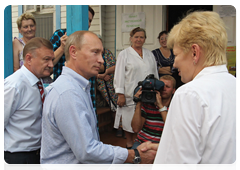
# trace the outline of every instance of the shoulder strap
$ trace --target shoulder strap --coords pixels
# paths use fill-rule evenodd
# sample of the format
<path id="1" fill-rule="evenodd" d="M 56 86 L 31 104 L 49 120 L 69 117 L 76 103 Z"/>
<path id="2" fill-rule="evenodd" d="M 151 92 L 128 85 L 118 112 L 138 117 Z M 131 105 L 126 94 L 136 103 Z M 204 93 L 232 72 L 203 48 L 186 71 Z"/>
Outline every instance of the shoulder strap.
<path id="1" fill-rule="evenodd" d="M 20 38 L 14 37 L 14 39 L 17 39 L 23 46 L 24 48 L 25 44 L 24 41 Z"/>

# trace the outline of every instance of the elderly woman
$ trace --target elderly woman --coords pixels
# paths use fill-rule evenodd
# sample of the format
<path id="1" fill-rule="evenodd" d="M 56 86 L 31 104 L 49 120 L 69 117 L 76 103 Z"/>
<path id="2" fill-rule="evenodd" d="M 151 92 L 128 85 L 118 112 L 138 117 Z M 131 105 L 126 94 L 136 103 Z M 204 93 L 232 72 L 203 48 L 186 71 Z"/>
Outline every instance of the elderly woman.
<path id="1" fill-rule="evenodd" d="M 17 22 L 18 29 L 20 34 L 24 37 L 20 38 L 15 37 L 13 41 L 13 51 L 14 67 L 14 71 L 16 71 L 21 68 L 21 67 L 23 64 L 23 49 L 26 43 L 30 40 L 35 37 L 36 29 L 36 22 L 34 17 L 31 13 L 25 12 L 27 13 L 24 13 L 18 18 L 16 24 Z M 46 87 L 47 86 L 51 83 L 52 83 L 52 78 L 50 76 L 42 78 L 44 86 Z M 56 56 L 60 52 L 56 52 L 55 50 L 54 54 Z"/>
<path id="2" fill-rule="evenodd" d="M 26 43 L 31 39 L 35 37 L 36 27 L 36 22 L 34 16 L 30 13 L 23 13 L 17 20 L 17 24 L 19 32 L 19 33 L 24 37 L 20 38 L 15 37 L 13 43 L 13 47 L 14 65 L 14 71 L 17 71 L 23 64 L 23 49 Z"/>
<path id="3" fill-rule="evenodd" d="M 138 84 L 139 81 L 143 81 L 149 74 L 153 74 L 158 80 L 158 75 L 156 62 L 152 52 L 144 48 L 143 47 L 146 37 L 146 33 L 144 29 L 137 27 L 130 32 L 130 36 L 131 46 L 124 50 L 119 53 L 116 64 L 114 79 L 114 85 L 115 91 L 118 95 L 118 99 L 117 103 L 118 107 L 116 113 L 114 128 L 119 128 L 119 122 L 122 115 L 122 127 L 125 132 L 126 137 L 127 141 L 126 147 L 131 148 L 133 144 L 134 138 L 133 140 L 134 133 L 132 129 L 131 124 L 132 118 L 134 114 L 135 105 L 133 99 L 133 94 L 134 90 Z"/>
<path id="4" fill-rule="evenodd" d="M 174 95 L 168 112 L 168 116 L 166 120 L 162 137 L 154 163 L 186 163 L 195 164 L 199 163 L 206 164 L 218 164 L 222 163 L 227 164 L 235 162 L 236 158 L 236 79 L 228 71 L 226 66 L 227 60 L 226 55 L 227 39 L 227 35 L 224 23 L 217 13 L 213 12 L 199 12 L 191 13 L 174 26 L 169 35 L 167 46 L 174 49 L 175 61 L 173 67 L 178 68 L 182 82 L 186 83 L 177 90 Z"/>

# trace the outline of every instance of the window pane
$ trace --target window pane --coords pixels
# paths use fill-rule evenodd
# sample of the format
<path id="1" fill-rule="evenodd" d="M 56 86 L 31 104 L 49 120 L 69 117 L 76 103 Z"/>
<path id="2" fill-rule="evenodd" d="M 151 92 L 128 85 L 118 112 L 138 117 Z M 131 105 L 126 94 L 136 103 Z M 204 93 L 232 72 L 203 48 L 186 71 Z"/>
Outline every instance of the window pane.
<path id="1" fill-rule="evenodd" d="M 34 5 L 26 5 L 26 10 L 33 10 L 34 9 Z"/>
<path id="2" fill-rule="evenodd" d="M 42 5 L 42 9 L 48 9 L 53 8 L 53 5 Z"/>

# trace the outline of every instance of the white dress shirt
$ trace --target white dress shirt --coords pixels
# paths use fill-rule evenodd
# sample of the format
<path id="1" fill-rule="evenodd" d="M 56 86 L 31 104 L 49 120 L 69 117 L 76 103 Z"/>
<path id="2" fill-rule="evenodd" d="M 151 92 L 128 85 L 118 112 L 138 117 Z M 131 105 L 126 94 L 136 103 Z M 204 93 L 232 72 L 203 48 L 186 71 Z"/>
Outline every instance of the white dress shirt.
<path id="1" fill-rule="evenodd" d="M 236 78 L 230 74 L 229 74 L 225 65 L 218 66 L 205 67 L 192 81 L 180 87 L 175 93 L 170 105 L 162 136 L 154 163 L 163 163 L 170 164 L 174 163 L 181 164 L 185 163 L 192 164 L 210 164 L 233 163 L 236 159 Z"/>
<path id="2" fill-rule="evenodd" d="M 132 132 L 131 121 L 134 113 L 135 105 L 133 101 L 133 94 L 134 90 L 138 84 L 139 81 L 143 81 L 149 74 L 154 74 L 155 78 L 159 79 L 157 68 L 157 64 L 154 56 L 152 52 L 147 49 L 143 48 L 142 47 L 143 58 L 141 58 L 137 52 L 131 47 L 128 47 L 128 48 L 120 52 L 117 59 L 114 78 L 114 83 L 115 93 L 120 93 L 125 95 L 127 107 L 117 108 L 115 122 L 114 127 L 118 129 L 120 119 L 122 116 L 122 121 L 123 129 L 127 131 Z"/>
<path id="3" fill-rule="evenodd" d="M 36 150 L 40 148 L 41 134 L 41 123 L 42 103 L 40 93 L 36 83 L 40 80 L 23 65 L 20 69 L 8 77 L 4 81 L 4 151 L 14 152 L 31 151 Z"/>

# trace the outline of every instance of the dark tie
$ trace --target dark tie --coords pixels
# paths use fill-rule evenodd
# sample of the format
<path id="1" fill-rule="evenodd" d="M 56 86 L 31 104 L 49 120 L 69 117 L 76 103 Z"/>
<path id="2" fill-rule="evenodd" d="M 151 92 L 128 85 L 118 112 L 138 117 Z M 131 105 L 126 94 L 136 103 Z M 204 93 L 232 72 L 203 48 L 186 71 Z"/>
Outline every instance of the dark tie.
<path id="1" fill-rule="evenodd" d="M 44 102 L 45 97 L 43 85 L 41 81 L 40 81 L 36 83 L 38 84 L 37 85 L 39 89 L 41 97 L 42 103 L 42 107 Z"/>

